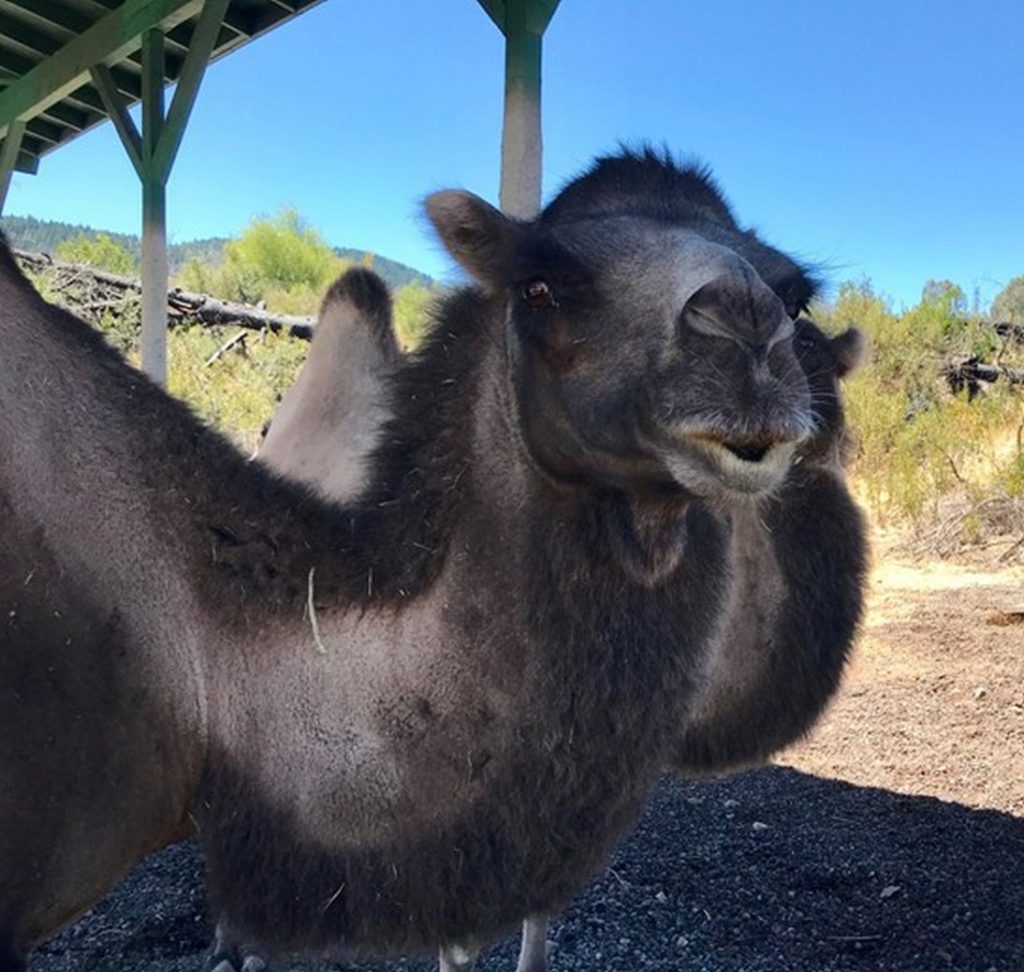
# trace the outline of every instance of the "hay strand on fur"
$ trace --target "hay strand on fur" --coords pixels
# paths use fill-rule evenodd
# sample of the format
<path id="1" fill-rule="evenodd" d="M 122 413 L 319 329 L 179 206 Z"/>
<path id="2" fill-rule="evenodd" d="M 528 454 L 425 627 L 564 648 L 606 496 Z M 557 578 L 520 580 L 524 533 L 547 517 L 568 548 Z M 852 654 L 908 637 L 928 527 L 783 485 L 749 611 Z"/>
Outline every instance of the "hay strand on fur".
<path id="1" fill-rule="evenodd" d="M 320 634 L 314 601 L 314 585 L 315 565 L 308 572 L 307 597 L 305 615 L 309 622 L 314 642 L 315 649 L 319 655 L 327 655 L 327 650 Z"/>

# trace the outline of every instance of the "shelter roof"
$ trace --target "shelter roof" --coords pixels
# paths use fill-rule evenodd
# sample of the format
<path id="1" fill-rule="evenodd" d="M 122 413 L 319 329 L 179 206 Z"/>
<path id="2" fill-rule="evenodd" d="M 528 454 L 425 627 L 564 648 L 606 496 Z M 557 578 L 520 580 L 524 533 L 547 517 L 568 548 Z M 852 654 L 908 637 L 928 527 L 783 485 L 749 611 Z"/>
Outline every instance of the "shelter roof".
<path id="1" fill-rule="evenodd" d="M 144 35 L 155 28 L 165 34 L 164 83 L 176 82 L 180 76 L 203 6 L 203 0 L 0 0 L 0 139 L 6 134 L 9 124 L 19 118 L 27 123 L 16 163 L 17 171 L 36 172 L 39 158 L 107 119 L 110 112 L 90 70 L 97 64 L 105 66 L 125 105 L 139 103 L 143 88 L 141 49 Z M 230 0 L 220 24 L 210 59 L 217 59 L 313 6 L 322 0 Z"/>

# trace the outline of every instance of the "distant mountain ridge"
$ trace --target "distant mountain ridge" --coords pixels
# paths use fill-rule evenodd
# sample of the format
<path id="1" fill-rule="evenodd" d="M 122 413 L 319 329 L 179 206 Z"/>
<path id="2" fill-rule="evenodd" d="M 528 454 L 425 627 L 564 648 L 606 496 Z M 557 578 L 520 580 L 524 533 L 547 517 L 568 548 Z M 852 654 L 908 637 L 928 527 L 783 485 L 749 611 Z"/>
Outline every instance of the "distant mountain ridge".
<path id="1" fill-rule="evenodd" d="M 2 216 L 0 220 L 0 227 L 15 248 L 52 254 L 60 243 L 84 234 L 88 236 L 104 233 L 138 259 L 141 252 L 141 244 L 138 235 L 111 232 L 87 226 L 24 216 Z M 171 273 L 177 272 L 193 257 L 210 264 L 220 262 L 228 238 L 215 237 L 183 243 L 168 243 L 168 256 Z M 414 282 L 429 287 L 433 282 L 432 277 L 402 263 L 377 254 L 372 254 L 372 267 L 393 290 Z M 351 248 L 334 247 L 334 252 L 341 258 L 360 264 L 367 252 Z"/>

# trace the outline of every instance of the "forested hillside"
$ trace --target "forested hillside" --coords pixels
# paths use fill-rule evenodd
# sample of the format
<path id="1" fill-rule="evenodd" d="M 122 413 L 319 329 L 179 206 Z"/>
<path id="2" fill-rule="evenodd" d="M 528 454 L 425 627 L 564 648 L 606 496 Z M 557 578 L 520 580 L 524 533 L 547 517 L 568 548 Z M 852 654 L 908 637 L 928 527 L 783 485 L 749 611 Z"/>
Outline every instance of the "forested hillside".
<path id="1" fill-rule="evenodd" d="M 109 232 L 77 224 L 37 219 L 29 216 L 2 216 L 0 226 L 15 248 L 53 254 L 61 244 L 83 237 L 94 239 L 100 235 L 107 237 L 138 260 L 142 249 L 138 235 Z M 207 264 L 216 264 L 223 260 L 225 245 L 229 242 L 228 238 L 214 237 L 182 243 L 170 243 L 168 249 L 169 262 L 172 274 L 179 272 L 192 258 Z M 429 286 L 432 282 L 430 277 L 402 263 L 377 254 L 372 254 L 373 269 L 394 289 L 413 283 Z M 367 257 L 365 251 L 344 247 L 333 247 L 335 254 L 342 259 L 354 263 L 364 262 Z"/>

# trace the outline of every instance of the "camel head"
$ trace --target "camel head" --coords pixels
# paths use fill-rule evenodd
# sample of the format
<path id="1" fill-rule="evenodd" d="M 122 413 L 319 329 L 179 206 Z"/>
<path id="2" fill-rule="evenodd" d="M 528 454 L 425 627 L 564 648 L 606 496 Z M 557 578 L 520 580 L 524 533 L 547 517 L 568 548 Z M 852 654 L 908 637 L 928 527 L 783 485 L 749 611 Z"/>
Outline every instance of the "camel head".
<path id="1" fill-rule="evenodd" d="M 653 155 L 627 155 L 603 160 L 564 190 L 534 222 L 514 221 L 470 193 L 446 190 L 428 198 L 427 211 L 448 251 L 500 305 L 516 412 L 526 447 L 535 462 L 553 481 L 642 493 L 678 494 L 709 498 L 766 493 L 779 485 L 788 473 L 797 448 L 814 427 L 808 383 L 793 351 L 793 317 L 814 291 L 804 269 L 738 227 L 706 174 Z"/>

